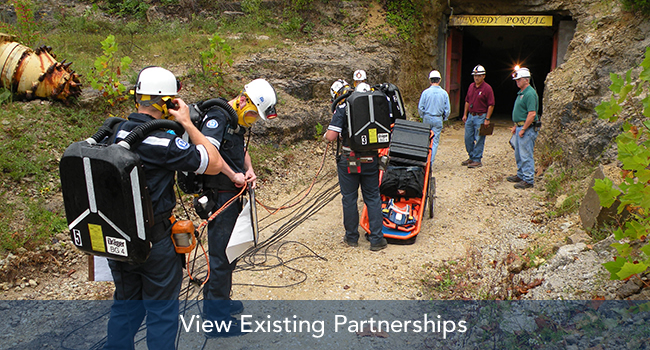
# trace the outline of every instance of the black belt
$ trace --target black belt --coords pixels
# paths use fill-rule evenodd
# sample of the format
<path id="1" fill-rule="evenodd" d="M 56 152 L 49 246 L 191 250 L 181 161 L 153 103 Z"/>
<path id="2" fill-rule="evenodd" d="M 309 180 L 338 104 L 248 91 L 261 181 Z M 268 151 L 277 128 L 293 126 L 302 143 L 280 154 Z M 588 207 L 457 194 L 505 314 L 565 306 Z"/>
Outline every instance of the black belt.
<path id="1" fill-rule="evenodd" d="M 236 187 L 234 183 L 225 175 L 225 174 L 221 173 L 216 175 L 203 176 L 203 185 L 205 189 L 210 189 L 220 191 L 225 191 L 229 192 L 236 191 L 238 192 L 240 189 Z"/>
<path id="2" fill-rule="evenodd" d="M 342 153 L 343 155 L 348 156 L 352 154 L 354 154 L 354 156 L 361 157 L 377 157 L 378 155 L 377 151 L 364 151 L 362 152 L 348 151 L 344 149 L 343 148 Z"/>
<path id="3" fill-rule="evenodd" d="M 170 220 L 171 213 L 165 213 L 158 215 L 154 216 L 154 224 L 151 230 L 151 242 L 155 244 L 160 241 L 166 237 L 171 237 L 171 233 L 168 229 L 170 228 L 172 224 Z"/>
<path id="4" fill-rule="evenodd" d="M 525 121 L 522 121 L 514 123 L 518 126 L 523 126 L 525 125 Z"/>

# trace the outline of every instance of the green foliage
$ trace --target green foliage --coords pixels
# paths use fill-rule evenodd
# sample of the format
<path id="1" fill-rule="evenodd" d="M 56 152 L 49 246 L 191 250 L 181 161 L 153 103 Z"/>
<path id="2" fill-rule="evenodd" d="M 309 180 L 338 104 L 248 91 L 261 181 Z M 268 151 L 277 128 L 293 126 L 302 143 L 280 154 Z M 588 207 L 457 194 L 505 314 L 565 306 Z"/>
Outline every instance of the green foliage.
<path id="1" fill-rule="evenodd" d="M 636 274 L 645 272 L 650 266 L 650 246 L 647 241 L 650 230 L 650 122 L 650 98 L 646 97 L 640 100 L 636 97 L 642 95 L 649 96 L 650 88 L 650 48 L 646 48 L 645 60 L 639 65 L 642 69 L 638 82 L 631 81 L 632 68 L 623 77 L 615 74 L 610 75 L 612 82 L 610 89 L 614 93 L 610 100 L 604 101 L 596 108 L 600 118 L 614 122 L 619 119 L 624 105 L 626 110 L 637 111 L 623 126 L 623 131 L 616 139 L 619 154 L 618 158 L 622 163 L 622 184 L 616 189 L 610 179 L 597 180 L 593 189 L 598 193 L 602 207 L 610 207 L 617 200 L 621 202 L 617 209 L 619 214 L 626 210 L 630 213 L 629 219 L 614 232 L 615 238 L 620 241 L 611 245 L 617 249 L 618 254 L 613 261 L 602 264 L 610 273 L 610 279 L 624 279 Z"/>
<path id="2" fill-rule="evenodd" d="M 386 0 L 386 7 L 387 11 L 386 16 L 386 22 L 393 26 L 397 29 L 399 37 L 409 42 L 414 42 L 414 34 L 418 32 L 421 28 L 422 18 L 423 16 L 422 9 L 429 4 L 424 1 L 420 0 Z"/>
<path id="3" fill-rule="evenodd" d="M 650 0 L 621 0 L 621 2 L 627 10 L 635 11 L 639 11 L 644 14 L 646 15 L 650 15 Z"/>
<path id="4" fill-rule="evenodd" d="M 314 137 L 316 140 L 320 140 L 322 137 L 324 128 L 322 124 L 318 122 L 315 126 L 315 133 Z"/>
<path id="5" fill-rule="evenodd" d="M 126 99 L 125 95 L 126 87 L 120 82 L 119 77 L 123 72 L 127 70 L 132 62 L 131 58 L 127 56 L 119 58 L 117 54 L 118 46 L 115 36 L 111 34 L 101 43 L 103 51 L 103 55 L 96 58 L 91 76 L 89 78 L 92 88 L 99 90 L 110 105 L 114 106 L 116 102 Z"/>
<path id="6" fill-rule="evenodd" d="M 303 35 L 303 30 L 305 26 L 306 28 L 306 23 L 304 19 L 296 12 L 292 10 L 286 10 L 283 15 L 285 20 L 280 24 L 280 27 L 286 35 L 293 36 L 299 35 Z"/>
<path id="7" fill-rule="evenodd" d="M 232 53 L 231 48 L 216 32 L 209 40 L 209 50 L 200 52 L 200 58 L 204 76 L 216 79 L 217 84 L 221 84 L 224 82 L 225 68 L 232 65 L 233 61 L 230 57 Z"/>
<path id="8" fill-rule="evenodd" d="M 62 213 L 56 213 L 46 209 L 45 203 L 42 198 L 34 199 L 23 197 L 22 200 L 27 203 L 27 207 L 24 211 L 26 220 L 23 227 L 16 229 L 4 224 L 0 231 L 0 250 L 13 251 L 20 247 L 34 248 L 49 240 L 54 236 L 59 233 L 67 231 L 67 222 Z M 0 210 L 0 214 L 4 215 L 8 214 L 11 215 L 15 214 L 15 206 L 11 206 Z"/>
<path id="9" fill-rule="evenodd" d="M 5 88 L 0 88 L 0 105 L 12 102 L 12 98 L 13 96 L 10 90 L 8 90 Z"/>
<path id="10" fill-rule="evenodd" d="M 138 0 L 106 0 L 105 3 L 107 7 L 108 12 L 115 15 L 120 16 L 126 16 L 138 18 L 142 19 L 146 17 L 146 13 L 150 6 L 147 2 Z"/>
<path id="11" fill-rule="evenodd" d="M 16 15 L 16 23 L 12 25 L 6 24 L 5 21 L 0 21 L 0 32 L 4 32 L 15 36 L 17 41 L 28 47 L 33 47 L 37 45 L 41 39 L 41 34 L 39 30 L 41 28 L 41 24 L 37 22 L 34 17 L 34 5 L 31 0 L 11 0 L 7 2 L 14 8 Z"/>

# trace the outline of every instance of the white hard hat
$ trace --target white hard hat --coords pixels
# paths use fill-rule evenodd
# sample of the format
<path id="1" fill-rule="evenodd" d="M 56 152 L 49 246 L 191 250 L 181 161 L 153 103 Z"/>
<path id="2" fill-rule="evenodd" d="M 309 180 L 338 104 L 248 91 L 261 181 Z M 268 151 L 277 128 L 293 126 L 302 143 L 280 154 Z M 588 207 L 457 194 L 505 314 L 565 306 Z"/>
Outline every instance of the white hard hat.
<path id="1" fill-rule="evenodd" d="M 180 84 L 172 72 L 161 67 L 146 67 L 138 74 L 138 80 L 135 87 L 135 93 L 143 95 L 175 96 L 180 88 Z"/>
<path id="2" fill-rule="evenodd" d="M 348 84 L 345 80 L 341 79 L 336 80 L 331 86 L 330 91 L 332 98 L 333 99 L 337 97 L 338 93 L 344 86 L 348 86 Z"/>
<path id="3" fill-rule="evenodd" d="M 354 80 L 357 81 L 361 81 L 366 80 L 366 72 L 363 70 L 356 70 L 353 75 Z"/>
<path id="4" fill-rule="evenodd" d="M 485 75 L 486 73 L 486 72 L 485 68 L 481 65 L 478 65 L 473 68 L 472 75 Z"/>
<path id="5" fill-rule="evenodd" d="M 530 72 L 528 68 L 519 68 L 513 75 L 513 80 L 517 80 L 521 78 L 530 78 L 531 76 Z"/>
<path id="6" fill-rule="evenodd" d="M 355 91 L 360 92 L 366 92 L 371 91 L 371 88 L 369 84 L 365 83 L 361 83 L 356 86 Z"/>
<path id="7" fill-rule="evenodd" d="M 441 78 L 441 76 L 440 72 L 436 70 L 432 70 L 429 74 L 429 79 L 436 78 Z"/>
<path id="8" fill-rule="evenodd" d="M 273 87 L 265 79 L 256 79 L 244 86 L 244 92 L 258 109 L 258 113 L 263 120 L 271 119 L 277 117 L 275 109 L 275 105 L 277 102 L 277 96 Z"/>

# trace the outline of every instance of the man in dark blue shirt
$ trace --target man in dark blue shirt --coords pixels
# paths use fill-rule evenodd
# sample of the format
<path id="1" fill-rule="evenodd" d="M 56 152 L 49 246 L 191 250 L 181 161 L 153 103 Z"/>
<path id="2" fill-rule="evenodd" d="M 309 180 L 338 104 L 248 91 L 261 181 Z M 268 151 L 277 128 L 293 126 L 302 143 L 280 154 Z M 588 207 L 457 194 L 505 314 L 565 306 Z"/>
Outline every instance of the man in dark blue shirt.
<path id="1" fill-rule="evenodd" d="M 147 333 L 147 345 L 149 349 L 175 349 L 175 341 L 178 327 L 179 295 L 182 278 L 182 255 L 176 253 L 171 236 L 170 219 L 176 200 L 173 189 L 175 171 L 186 171 L 201 174 L 218 174 L 224 164 L 217 150 L 191 122 L 188 107 L 183 100 L 176 98 L 179 86 L 176 77 L 169 71 L 160 67 L 147 67 L 140 72 L 135 90 L 137 113 L 130 114 L 127 121 L 120 125 L 115 136 L 116 143 L 124 138 L 136 127 L 150 121 L 171 116 L 183 126 L 192 143 L 188 143 L 177 135 L 160 130 L 151 133 L 133 148 L 142 161 L 154 213 L 154 225 L 152 229 L 152 247 L 148 258 L 143 264 L 133 264 L 113 260 L 109 262 L 115 285 L 114 300 L 108 325 L 108 334 L 104 349 L 134 349 L 134 337 L 146 315 Z"/>
<path id="2" fill-rule="evenodd" d="M 272 86 L 264 79 L 256 79 L 245 86 L 243 91 L 228 103 L 237 114 L 238 119 L 236 123 L 232 123 L 228 112 L 222 108 L 213 108 L 209 110 L 201 125 L 201 130 L 207 138 L 219 151 L 224 160 L 223 171 L 217 176 L 203 176 L 203 186 L 207 191 L 202 196 L 208 196 L 215 205 L 215 211 L 238 194 L 243 186 L 250 184 L 255 187 L 256 177 L 244 138 L 248 128 L 260 118 L 264 120 L 276 118 L 275 106 L 277 99 L 276 93 Z M 207 338 L 238 336 L 248 333 L 242 331 L 241 323 L 231 315 L 237 314 L 244 310 L 241 301 L 231 300 L 232 276 L 237 260 L 231 262 L 226 253 L 226 249 L 242 207 L 242 200 L 238 199 L 214 218 L 208 225 L 208 235 L 210 276 L 203 288 L 204 307 L 203 318 L 216 323 L 229 325 L 228 330 L 218 331 L 214 329 L 203 333 Z"/>
<path id="3" fill-rule="evenodd" d="M 334 141 L 341 137 L 342 153 L 337 159 L 337 169 L 342 200 L 345 234 L 343 241 L 351 247 L 358 247 L 359 231 L 359 215 L 357 203 L 359 185 L 361 188 L 364 202 L 367 208 L 370 233 L 367 237 L 370 241 L 370 250 L 377 251 L 387 248 L 387 241 L 383 236 L 383 217 L 381 209 L 381 199 L 379 189 L 379 171 L 377 151 L 368 151 L 361 153 L 352 151 L 349 144 L 346 102 L 341 102 L 336 108 L 324 138 L 328 141 Z M 357 85 L 356 91 L 369 91 L 369 86 L 364 83 Z M 340 87 L 338 92 L 332 94 L 333 100 L 340 95 L 344 87 Z M 332 86 L 331 91 L 337 86 L 337 81 Z M 351 162 L 359 162 L 352 166 Z"/>

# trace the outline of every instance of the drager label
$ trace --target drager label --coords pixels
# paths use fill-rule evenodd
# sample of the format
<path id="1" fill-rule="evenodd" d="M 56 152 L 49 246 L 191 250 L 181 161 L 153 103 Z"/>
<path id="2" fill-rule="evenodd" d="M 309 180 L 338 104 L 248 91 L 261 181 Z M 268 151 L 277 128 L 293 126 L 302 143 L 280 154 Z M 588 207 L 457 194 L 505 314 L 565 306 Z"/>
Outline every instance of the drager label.
<path id="1" fill-rule="evenodd" d="M 112 254 L 124 256 L 126 257 L 128 255 L 127 252 L 126 241 L 123 239 L 111 237 L 106 237 L 106 244 L 107 252 Z"/>
<path id="2" fill-rule="evenodd" d="M 378 139 L 379 143 L 385 143 L 389 142 L 390 138 L 389 137 L 389 133 L 379 133 L 378 135 Z"/>

